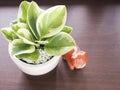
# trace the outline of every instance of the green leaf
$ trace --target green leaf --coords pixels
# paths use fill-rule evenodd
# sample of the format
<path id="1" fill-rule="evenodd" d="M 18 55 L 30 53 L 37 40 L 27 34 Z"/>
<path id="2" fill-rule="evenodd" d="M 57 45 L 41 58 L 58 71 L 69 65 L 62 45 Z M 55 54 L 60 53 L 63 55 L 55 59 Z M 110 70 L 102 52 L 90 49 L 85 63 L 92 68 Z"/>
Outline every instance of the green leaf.
<path id="1" fill-rule="evenodd" d="M 68 26 L 66 26 L 62 29 L 62 33 L 63 32 L 69 33 L 68 34 L 72 32 L 72 28 Z"/>
<path id="2" fill-rule="evenodd" d="M 55 36 L 54 36 L 49 39 L 48 40 L 49 44 L 48 42 L 45 46 L 45 51 L 50 54 L 53 55 L 62 55 L 66 53 L 70 50 L 75 46 L 75 42 L 72 37 L 68 34 L 64 32 L 60 32 L 60 33 Z"/>
<path id="3" fill-rule="evenodd" d="M 28 28 L 27 24 L 25 23 L 18 22 L 14 23 L 11 23 L 11 28 L 16 32 L 19 30 L 17 29 L 24 28 Z"/>
<path id="4" fill-rule="evenodd" d="M 31 60 L 34 62 L 35 62 L 39 59 L 40 55 L 40 54 L 39 50 L 36 49 L 33 53 L 25 54 L 17 55 L 16 57 L 20 59 L 24 59 Z"/>
<path id="5" fill-rule="evenodd" d="M 38 17 L 43 11 L 44 10 L 40 9 L 36 2 L 32 1 L 30 4 L 29 9 L 28 7 L 27 18 L 27 22 L 33 34 L 36 38 L 37 39 L 39 39 L 39 37 L 36 27 L 36 21 Z"/>
<path id="6" fill-rule="evenodd" d="M 12 33 L 13 40 L 18 39 L 20 38 L 14 33 Z"/>
<path id="7" fill-rule="evenodd" d="M 22 28 L 18 30 L 16 34 L 18 37 L 24 41 L 24 43 L 29 44 L 35 45 L 34 41 L 35 41 L 34 37 L 33 36 L 29 31 L 28 29 Z"/>
<path id="8" fill-rule="evenodd" d="M 45 38 L 50 37 L 60 32 L 63 28 L 66 21 L 66 13 L 67 15 L 66 11 L 66 7 L 63 5 L 57 5 L 59 6 L 55 6 L 51 8 L 50 8 L 44 12 L 38 17 L 37 21 L 36 25 L 37 23 L 37 28 L 38 32 L 41 37 L 41 38 Z"/>
<path id="9" fill-rule="evenodd" d="M 27 53 L 31 53 L 35 51 L 35 47 L 32 45 L 30 45 L 25 43 L 20 39 L 16 39 L 12 41 L 11 50 L 12 50 L 11 53 L 13 55 L 18 55 Z"/>
<path id="10" fill-rule="evenodd" d="M 11 28 L 9 27 L 7 28 L 2 28 L 1 31 L 4 36 L 9 42 L 13 40 L 13 33 Z"/>
<path id="11" fill-rule="evenodd" d="M 27 16 L 27 11 L 30 3 L 26 1 L 22 1 L 19 7 L 18 16 L 18 21 L 22 22 L 26 22 Z"/>

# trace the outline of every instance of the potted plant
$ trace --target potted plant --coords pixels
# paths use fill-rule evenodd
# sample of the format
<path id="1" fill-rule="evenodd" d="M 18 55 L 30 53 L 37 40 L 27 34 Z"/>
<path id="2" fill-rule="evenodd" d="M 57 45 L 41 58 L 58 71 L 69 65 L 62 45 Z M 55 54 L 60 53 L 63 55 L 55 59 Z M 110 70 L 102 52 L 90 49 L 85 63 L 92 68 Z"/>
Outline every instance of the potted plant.
<path id="1" fill-rule="evenodd" d="M 73 49 L 73 48 L 76 45 L 74 40 L 70 35 L 69 33 L 72 31 L 72 28 L 68 26 L 65 25 L 66 21 L 67 14 L 66 7 L 63 5 L 58 5 L 50 8 L 46 10 L 41 9 L 37 4 L 37 3 L 33 1 L 31 2 L 26 1 L 22 1 L 19 7 L 18 15 L 16 20 L 12 22 L 11 22 L 10 26 L 6 28 L 2 28 L 1 31 L 2 33 L 9 42 L 9 46 L 8 47 L 10 56 L 15 64 L 25 73 L 32 75 L 41 75 L 46 73 L 50 71 L 55 68 L 59 61 L 59 58 L 66 53 Z"/>

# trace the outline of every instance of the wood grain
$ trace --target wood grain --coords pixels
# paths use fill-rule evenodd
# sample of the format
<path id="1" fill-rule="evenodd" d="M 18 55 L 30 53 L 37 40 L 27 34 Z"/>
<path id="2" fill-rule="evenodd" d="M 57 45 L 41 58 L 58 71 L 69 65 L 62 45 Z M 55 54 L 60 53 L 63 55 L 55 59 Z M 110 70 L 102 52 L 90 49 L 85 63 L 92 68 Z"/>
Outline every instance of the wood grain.
<path id="1" fill-rule="evenodd" d="M 84 69 L 71 71 L 68 67 L 66 62 L 61 59 L 58 66 L 51 72 L 45 75 L 35 77 L 27 75 L 21 72 L 11 60 L 8 53 L 7 48 L 7 42 L 0 33 L 0 90 L 120 90 L 120 5 L 115 5 L 109 4 L 111 5 L 99 5 L 95 6 L 91 5 L 75 5 L 67 6 L 68 10 L 68 16 L 67 25 L 71 26 L 74 30 L 73 29 L 72 35 L 76 41 L 79 47 L 87 52 L 88 60 L 87 66 Z M 16 18 L 17 8 L 13 7 L 15 8 L 0 8 L 0 28 L 6 25 L 7 26 L 9 22 L 7 21 L 9 21 Z"/>

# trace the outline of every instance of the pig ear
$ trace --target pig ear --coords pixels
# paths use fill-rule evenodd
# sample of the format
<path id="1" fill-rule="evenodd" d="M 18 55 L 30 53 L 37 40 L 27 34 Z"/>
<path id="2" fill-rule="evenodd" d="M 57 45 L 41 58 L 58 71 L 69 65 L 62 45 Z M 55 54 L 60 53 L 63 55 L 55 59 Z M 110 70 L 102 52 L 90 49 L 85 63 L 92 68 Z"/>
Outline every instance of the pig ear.
<path id="1" fill-rule="evenodd" d="M 80 56 L 80 48 L 77 46 L 76 45 L 73 49 L 73 52 L 71 58 L 73 58 L 73 59 L 77 57 L 79 54 Z"/>

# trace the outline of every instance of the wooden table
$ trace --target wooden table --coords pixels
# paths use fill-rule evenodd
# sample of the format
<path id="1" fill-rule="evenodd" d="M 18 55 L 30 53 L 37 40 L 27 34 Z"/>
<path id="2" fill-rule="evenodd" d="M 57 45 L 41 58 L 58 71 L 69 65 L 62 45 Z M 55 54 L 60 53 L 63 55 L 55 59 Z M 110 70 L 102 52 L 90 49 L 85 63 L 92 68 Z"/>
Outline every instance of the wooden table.
<path id="1" fill-rule="evenodd" d="M 27 75 L 21 72 L 11 60 L 8 53 L 7 48 L 8 42 L 4 39 L 2 35 L 0 33 L 0 90 L 120 90 L 120 6 L 119 4 L 115 5 L 109 4 L 111 5 L 75 5 L 67 6 L 68 10 L 68 14 L 67 25 L 71 26 L 74 30 L 72 33 L 72 35 L 81 49 L 86 51 L 88 56 L 88 61 L 87 65 L 84 69 L 71 71 L 68 67 L 66 63 L 66 62 L 61 59 L 58 66 L 51 72 L 45 75 L 41 76 L 35 76 L 37 77 Z M 16 7 L 0 7 L 0 28 L 7 26 L 8 26 L 10 21 L 16 18 L 18 8 Z"/>

